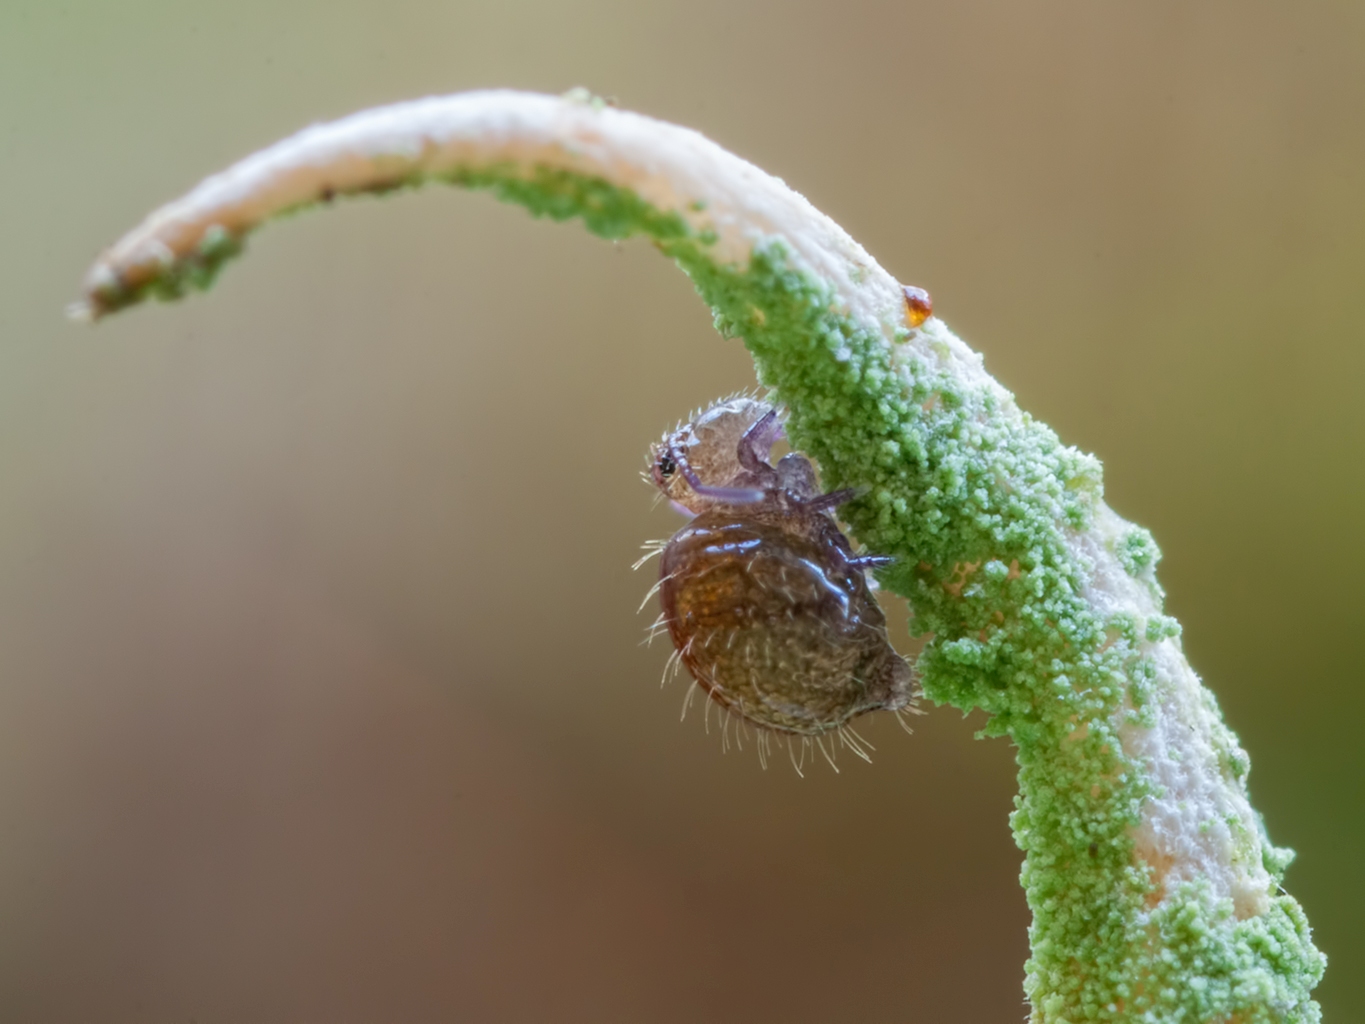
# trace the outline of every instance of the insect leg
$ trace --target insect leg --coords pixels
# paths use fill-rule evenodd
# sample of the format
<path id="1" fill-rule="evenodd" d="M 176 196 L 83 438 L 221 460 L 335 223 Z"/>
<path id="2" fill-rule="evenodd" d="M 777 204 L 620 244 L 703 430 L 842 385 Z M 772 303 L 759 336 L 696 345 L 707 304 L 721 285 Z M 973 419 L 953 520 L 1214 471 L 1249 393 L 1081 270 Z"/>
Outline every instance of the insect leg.
<path id="1" fill-rule="evenodd" d="M 850 558 L 846 560 L 846 565 L 864 569 L 885 567 L 895 563 L 896 558 L 892 556 L 863 555 Z"/>
<path id="2" fill-rule="evenodd" d="M 821 495 L 804 502 L 804 507 L 811 511 L 824 511 L 832 509 L 856 497 L 859 492 L 853 488 L 846 488 Z"/>
<path id="3" fill-rule="evenodd" d="M 751 472 L 756 472 L 767 466 L 767 459 L 781 429 L 777 422 L 777 411 L 771 408 L 767 413 L 746 430 L 739 443 L 737 450 L 738 460 L 742 468 Z"/>

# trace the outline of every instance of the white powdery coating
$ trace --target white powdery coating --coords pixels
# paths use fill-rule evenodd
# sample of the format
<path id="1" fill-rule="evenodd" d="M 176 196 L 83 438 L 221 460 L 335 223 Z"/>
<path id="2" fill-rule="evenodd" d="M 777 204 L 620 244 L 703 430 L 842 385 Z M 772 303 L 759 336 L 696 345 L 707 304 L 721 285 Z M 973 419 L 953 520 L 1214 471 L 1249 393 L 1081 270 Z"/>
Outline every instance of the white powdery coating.
<path id="1" fill-rule="evenodd" d="M 1117 713 L 1123 751 L 1146 769 L 1154 792 L 1143 804 L 1140 824 L 1134 833 L 1135 855 L 1153 868 L 1157 888 L 1148 907 L 1152 910 L 1185 882 L 1204 881 L 1211 899 L 1231 899 L 1237 919 L 1245 919 L 1268 911 L 1274 883 L 1261 858 L 1262 830 L 1242 779 L 1229 772 L 1234 760 L 1245 770 L 1247 760 L 1203 685 L 1187 661 L 1178 638 L 1140 642 L 1142 652 L 1154 658 L 1156 673 L 1151 688 L 1157 707 L 1151 729 L 1129 721 L 1132 705 L 1124 704 Z M 1070 555 L 1085 572 L 1083 596 L 1100 619 L 1121 613 L 1135 616 L 1142 631 L 1152 619 L 1162 619 L 1162 595 L 1152 565 L 1134 578 L 1115 553 L 1134 527 L 1099 500 L 1091 529 L 1068 537 Z M 940 319 L 929 320 L 906 344 L 893 346 L 893 364 L 909 362 L 913 358 L 932 360 L 967 387 L 989 389 L 997 401 L 997 416 L 1015 418 L 1022 415 L 1012 394 L 986 372 L 981 356 L 959 339 Z"/>
<path id="2" fill-rule="evenodd" d="M 1245 919 L 1268 911 L 1274 883 L 1261 858 L 1262 829 L 1248 798 L 1243 779 L 1231 770 L 1239 762 L 1244 777 L 1247 760 L 1183 653 L 1178 637 L 1140 644 L 1156 663 L 1151 697 L 1157 704 L 1154 724 L 1150 729 L 1125 720 L 1119 730 L 1124 752 L 1146 768 L 1155 793 L 1143 803 L 1141 823 L 1135 833 L 1136 855 L 1153 867 L 1157 888 L 1151 905 L 1155 905 L 1186 882 L 1206 881 L 1211 898 L 1232 900 L 1236 918 Z M 1071 551 L 1089 571 L 1084 596 L 1098 615 L 1137 614 L 1140 629 L 1161 613 L 1160 591 L 1150 566 L 1136 579 L 1128 573 L 1114 552 L 1134 527 L 1101 502 L 1091 531 L 1073 538 Z M 1118 714 L 1127 719 L 1132 706 L 1124 706 Z"/>
<path id="3" fill-rule="evenodd" d="M 903 296 L 897 284 L 847 233 L 784 183 L 690 129 L 580 99 L 494 89 L 429 98 L 377 108 L 303 130 L 207 179 L 185 196 L 159 209 L 101 256 L 83 284 L 91 312 L 98 316 L 101 292 L 113 286 L 133 287 L 159 276 L 181 259 L 191 258 L 216 228 L 240 237 L 277 213 L 330 195 L 365 191 L 425 175 L 513 166 L 529 173 L 542 166 L 597 177 L 631 190 L 661 211 L 679 214 L 695 228 L 716 232 L 716 261 L 745 267 L 757 242 L 783 240 L 797 264 L 834 285 L 855 318 L 878 325 L 888 336 L 904 320 Z"/>
<path id="4" fill-rule="evenodd" d="M 186 196 L 161 208 L 101 256 L 85 280 L 88 315 L 101 313 L 101 294 L 111 287 L 135 288 L 189 258 L 218 230 L 240 237 L 281 211 L 324 198 L 459 170 L 559 169 L 604 179 L 718 237 L 711 251 L 718 262 L 745 267 L 756 245 L 781 240 L 795 266 L 830 284 L 841 312 L 884 338 L 896 363 L 913 353 L 950 373 L 966 387 L 990 387 L 1000 401 L 998 415 L 1021 416 L 1012 396 L 986 373 L 979 356 L 934 317 L 911 333 L 908 343 L 893 344 L 897 330 L 906 327 L 901 286 L 835 223 L 780 181 L 689 129 L 577 99 L 499 90 L 424 99 L 365 111 L 332 123 L 311 127 L 207 179 Z M 1244 759 L 1173 638 L 1146 645 L 1156 657 L 1156 725 L 1150 729 L 1126 723 L 1120 728 L 1125 752 L 1146 766 L 1158 793 L 1146 802 L 1135 838 L 1137 855 L 1155 868 L 1161 897 L 1185 881 L 1205 879 L 1214 897 L 1231 898 L 1240 918 L 1265 911 L 1272 882 L 1259 857 L 1260 828 L 1241 781 L 1225 770 L 1228 754 Z M 1100 616 L 1126 611 L 1142 622 L 1160 613 L 1158 590 L 1149 569 L 1143 581 L 1126 573 L 1114 548 L 1131 527 L 1101 503 L 1094 528 L 1071 539 L 1072 556 L 1089 569 L 1086 598 Z"/>
<path id="5" fill-rule="evenodd" d="M 1140 824 L 1134 833 L 1135 856 L 1152 866 L 1157 887 L 1148 909 L 1154 909 L 1185 882 L 1204 881 L 1211 899 L 1231 899 L 1238 920 L 1267 912 L 1274 883 L 1261 858 L 1262 830 L 1243 781 L 1229 770 L 1235 760 L 1245 771 L 1247 760 L 1203 685 L 1187 661 L 1177 637 L 1139 643 L 1143 653 L 1153 656 L 1156 670 L 1151 692 L 1157 705 L 1151 729 L 1129 721 L 1132 706 L 1125 704 L 1117 713 L 1123 751 L 1146 769 L 1155 794 L 1143 802 Z M 1086 575 L 1083 596 L 1099 618 L 1122 614 L 1135 615 L 1141 632 L 1152 619 L 1162 619 L 1162 592 L 1151 565 L 1136 577 L 1128 573 L 1116 552 L 1135 527 L 1099 500 L 1090 530 L 1070 535 L 1067 549 Z M 989 389 L 997 400 L 997 416 L 1016 418 L 1022 415 L 1012 394 L 986 372 L 981 358 L 935 317 L 892 353 L 895 364 L 915 357 L 933 360 L 967 387 Z"/>

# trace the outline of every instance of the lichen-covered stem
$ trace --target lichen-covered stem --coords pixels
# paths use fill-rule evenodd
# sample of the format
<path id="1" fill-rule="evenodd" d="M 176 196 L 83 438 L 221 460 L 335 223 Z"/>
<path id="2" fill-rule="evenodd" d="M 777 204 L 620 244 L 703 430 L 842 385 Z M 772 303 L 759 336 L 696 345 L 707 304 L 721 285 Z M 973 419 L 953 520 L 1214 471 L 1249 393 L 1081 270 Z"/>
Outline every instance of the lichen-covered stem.
<path id="1" fill-rule="evenodd" d="M 789 408 L 792 442 L 819 459 L 827 486 L 861 488 L 845 515 L 859 539 L 899 561 L 880 575 L 884 586 L 910 599 L 919 629 L 934 636 L 918 663 L 930 699 L 988 713 L 987 734 L 1009 736 L 1018 747 L 1020 793 L 1011 825 L 1025 858 L 1022 878 L 1034 916 L 1026 984 L 1035 1022 L 1306 1022 L 1320 1019 L 1310 993 L 1324 967 L 1298 904 L 1279 887 L 1291 852 L 1273 847 L 1246 796 L 1248 760 L 1181 652 L 1178 624 L 1163 614 L 1155 543 L 1104 505 L 1100 467 L 1021 411 L 970 350 L 936 318 L 912 327 L 899 285 L 845 233 L 786 186 L 693 132 L 608 107 L 587 97 L 485 92 L 399 104 L 308 130 L 236 165 L 155 214 L 96 262 L 77 312 L 93 318 L 153 294 L 171 298 L 206 282 L 249 232 L 273 214 L 341 194 L 381 191 L 434 179 L 487 189 L 556 220 L 577 216 L 606 238 L 646 233 L 692 277 L 723 333 L 742 338 L 755 356 L 761 378 Z"/>

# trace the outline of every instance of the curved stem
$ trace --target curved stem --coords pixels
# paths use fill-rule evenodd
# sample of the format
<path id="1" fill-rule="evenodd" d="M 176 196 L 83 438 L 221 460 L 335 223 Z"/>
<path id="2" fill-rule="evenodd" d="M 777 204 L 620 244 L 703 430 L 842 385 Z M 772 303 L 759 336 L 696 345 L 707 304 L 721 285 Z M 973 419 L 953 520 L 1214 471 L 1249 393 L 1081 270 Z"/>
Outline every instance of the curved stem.
<path id="1" fill-rule="evenodd" d="M 1124 1020 L 1225 1022 L 1316 1021 L 1321 1015 L 1309 995 L 1325 967 L 1300 908 L 1278 885 L 1293 853 L 1272 846 L 1246 795 L 1247 758 L 1182 653 L 1177 623 L 1163 614 L 1153 539 L 1104 505 L 1100 465 L 1027 416 L 944 323 L 908 306 L 902 287 L 841 229 L 784 184 L 689 130 L 607 107 L 587 97 L 478 92 L 381 108 L 308 130 L 239 163 L 148 218 L 95 263 L 76 312 L 93 318 L 152 294 L 172 297 L 206 282 L 253 228 L 280 212 L 343 194 L 382 191 L 435 179 L 489 190 L 556 220 L 580 215 L 592 231 L 609 238 L 646 233 L 693 278 L 723 334 L 742 338 L 756 359 L 760 377 L 788 407 L 791 441 L 819 459 L 827 487 L 859 489 L 843 515 L 868 548 L 898 559 L 880 574 L 883 585 L 911 600 L 918 627 L 935 635 L 918 662 L 927 695 L 936 702 L 988 712 L 987 734 L 1009 736 L 1018 747 L 1020 794 L 1011 824 L 1025 858 L 1022 878 L 1034 916 L 1026 984 L 1036 1022 Z"/>

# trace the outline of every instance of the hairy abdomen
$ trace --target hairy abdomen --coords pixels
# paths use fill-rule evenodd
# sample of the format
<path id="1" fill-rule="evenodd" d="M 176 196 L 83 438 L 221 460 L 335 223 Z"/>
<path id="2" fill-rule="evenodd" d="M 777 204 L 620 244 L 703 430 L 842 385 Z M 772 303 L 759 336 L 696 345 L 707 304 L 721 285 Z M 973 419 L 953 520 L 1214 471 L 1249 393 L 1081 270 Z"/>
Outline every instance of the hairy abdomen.
<path id="1" fill-rule="evenodd" d="M 861 569 L 847 564 L 835 540 L 838 528 L 826 517 L 801 524 L 759 520 L 724 509 L 701 514 L 673 538 L 663 553 L 661 598 L 668 627 L 684 664 L 713 699 L 757 725 L 782 732 L 813 735 L 831 730 L 854 717 L 874 710 L 901 708 L 911 701 L 912 676 L 909 667 L 888 643 L 883 614 L 869 591 Z"/>

